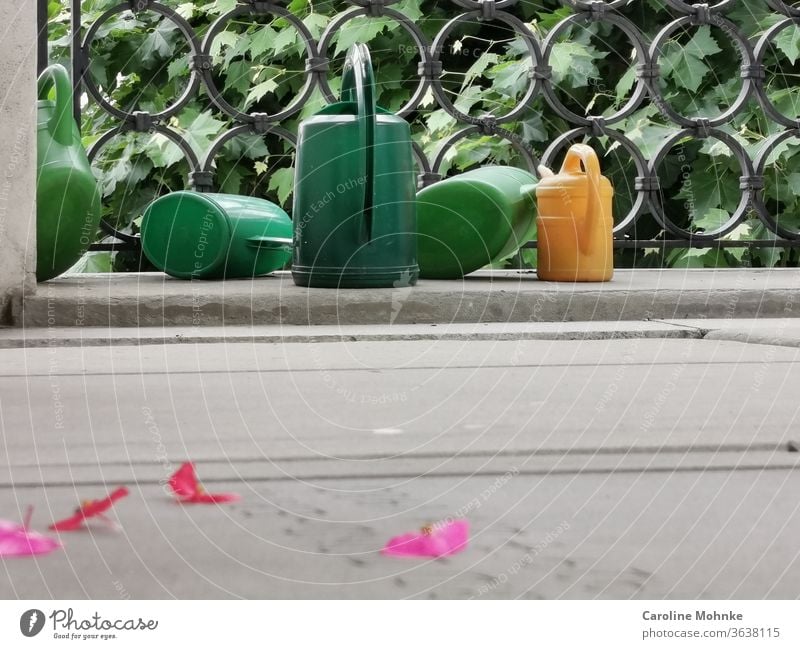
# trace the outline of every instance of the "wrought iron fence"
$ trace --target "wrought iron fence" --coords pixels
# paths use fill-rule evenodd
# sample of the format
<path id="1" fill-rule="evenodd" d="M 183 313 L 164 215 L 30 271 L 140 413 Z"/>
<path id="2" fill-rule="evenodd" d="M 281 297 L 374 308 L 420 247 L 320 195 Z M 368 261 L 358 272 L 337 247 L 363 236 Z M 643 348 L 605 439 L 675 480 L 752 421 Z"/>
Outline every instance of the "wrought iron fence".
<path id="1" fill-rule="evenodd" d="M 212 191 L 215 186 L 214 160 L 222 148 L 239 134 L 274 135 L 294 145 L 296 135 L 283 126 L 286 119 L 297 115 L 316 87 L 328 101 L 335 101 L 328 76 L 331 61 L 327 55 L 334 36 L 347 22 L 359 16 L 392 18 L 409 36 L 419 53 L 417 90 L 397 113 L 405 117 L 417 111 L 430 89 L 437 104 L 464 127 L 442 142 L 437 154 L 430 159 L 415 145 L 420 187 L 439 181 L 447 150 L 476 133 L 505 139 L 534 174 L 539 163 L 551 166 L 571 142 L 589 136 L 608 138 L 630 156 L 636 173 L 630 180 L 636 194 L 629 211 L 615 220 L 615 246 L 621 248 L 739 247 L 743 246 L 800 247 L 800 231 L 781 222 L 768 209 L 764 197 L 764 168 L 769 155 L 789 139 L 800 137 L 800 118 L 782 113 L 767 96 L 765 54 L 782 32 L 800 24 L 800 9 L 779 0 L 752 0 L 751 4 L 764 4 L 781 17 L 755 41 L 748 40 L 739 26 L 725 16 L 736 0 L 721 0 L 714 4 L 689 4 L 681 0 L 665 0 L 673 15 L 652 40 L 618 11 L 633 0 L 560 0 L 570 11 L 540 39 L 514 11 L 520 0 L 451 0 L 453 16 L 430 41 L 413 20 L 391 6 L 399 0 L 348 0 L 349 8 L 335 16 L 317 40 L 302 21 L 287 8 L 274 2 L 244 1 L 214 21 L 201 40 L 189 22 L 174 9 L 155 0 L 130 0 L 111 7 L 87 28 L 81 27 L 81 0 L 72 0 L 72 73 L 75 86 L 74 110 L 80 124 L 82 92 L 119 122 L 89 148 L 92 160 L 116 135 L 130 131 L 160 133 L 178 146 L 189 165 L 187 185 L 198 191 Z M 105 23 L 126 10 L 134 13 L 155 12 L 174 24 L 190 48 L 191 73 L 183 93 L 159 112 L 125 111 L 106 97 L 89 72 L 91 45 Z M 272 114 L 244 112 L 225 99 L 213 76 L 212 43 L 231 20 L 256 19 L 260 16 L 280 16 L 299 33 L 305 48 L 305 86 L 293 101 Z M 443 55 L 445 44 L 459 26 L 475 21 L 500 22 L 522 39 L 530 59 L 527 90 L 514 108 L 502 115 L 471 116 L 460 110 L 443 86 Z M 602 115 L 576 111 L 562 100 L 553 82 L 551 60 L 555 43 L 572 26 L 603 22 L 624 32 L 635 52 L 635 81 L 627 101 L 616 111 Z M 734 102 L 713 117 L 688 117 L 676 111 L 659 82 L 665 43 L 680 29 L 704 24 L 718 28 L 734 43 L 741 57 L 741 89 Z M 665 208 L 659 181 L 659 168 L 671 150 L 687 137 L 700 140 L 715 139 L 729 148 L 738 163 L 741 198 L 730 219 L 710 231 L 698 231 L 675 222 Z M 201 155 L 168 123 L 195 95 L 202 84 L 216 109 L 230 118 L 234 126 L 215 139 Z M 529 142 L 504 127 L 521 116 L 540 97 L 571 127 L 553 140 L 538 160 Z M 677 130 L 648 157 L 629 137 L 615 126 L 649 101 Z M 768 136 L 754 156 L 722 126 L 733 120 L 754 97 L 767 117 L 781 128 Z M 754 212 L 774 238 L 745 241 L 723 239 Z M 138 237 L 120 232 L 105 221 L 102 229 L 122 243 L 94 245 L 94 250 L 138 247 Z M 657 241 L 635 237 L 636 225 L 643 218 L 653 218 L 663 231 Z M 46 21 L 47 1 L 40 0 L 40 21 Z M 46 46 L 40 42 L 40 57 L 46 57 Z M 46 39 L 45 23 L 39 34 Z"/>

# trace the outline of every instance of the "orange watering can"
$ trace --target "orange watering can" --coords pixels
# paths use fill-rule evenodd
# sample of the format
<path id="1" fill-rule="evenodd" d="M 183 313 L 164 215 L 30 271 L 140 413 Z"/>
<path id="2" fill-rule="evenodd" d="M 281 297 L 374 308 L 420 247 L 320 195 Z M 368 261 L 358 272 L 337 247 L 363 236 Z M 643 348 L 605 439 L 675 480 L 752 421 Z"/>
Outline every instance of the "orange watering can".
<path id="1" fill-rule="evenodd" d="M 575 143 L 568 151 L 560 172 L 556 174 L 544 167 L 538 167 L 541 180 L 536 190 L 538 206 L 537 226 L 538 252 L 537 274 L 539 279 L 549 281 L 598 282 L 611 280 L 613 273 L 613 229 L 612 206 L 613 189 L 609 180 L 601 175 L 598 157 L 590 146 Z"/>

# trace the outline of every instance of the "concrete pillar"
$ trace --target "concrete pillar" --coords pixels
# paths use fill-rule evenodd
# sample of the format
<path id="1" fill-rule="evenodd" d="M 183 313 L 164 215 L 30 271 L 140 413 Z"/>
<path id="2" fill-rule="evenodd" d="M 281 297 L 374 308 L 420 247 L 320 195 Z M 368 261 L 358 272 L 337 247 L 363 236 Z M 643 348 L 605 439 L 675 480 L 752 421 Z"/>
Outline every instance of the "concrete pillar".
<path id="1" fill-rule="evenodd" d="M 35 207 L 36 159 L 35 138 L 36 132 L 35 113 L 36 91 L 36 0 L 21 0 L 17 2 L 2 0 L 0 4 L 0 324 L 10 324 L 12 304 L 20 302 L 24 294 L 35 292 Z"/>

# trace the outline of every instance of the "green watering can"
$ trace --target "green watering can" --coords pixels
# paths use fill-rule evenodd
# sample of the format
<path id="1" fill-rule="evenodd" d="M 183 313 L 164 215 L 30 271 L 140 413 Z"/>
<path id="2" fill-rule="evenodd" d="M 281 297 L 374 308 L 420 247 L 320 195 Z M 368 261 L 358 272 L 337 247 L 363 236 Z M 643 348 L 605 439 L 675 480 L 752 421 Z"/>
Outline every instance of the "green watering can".
<path id="1" fill-rule="evenodd" d="M 423 278 L 456 279 L 511 255 L 534 236 L 536 229 L 536 210 L 535 195 L 537 180 L 532 174 L 517 168 L 505 166 L 486 166 L 436 183 L 420 191 L 417 196 L 417 208 L 419 231 L 419 246 L 418 250 L 420 273 Z"/>
<path id="2" fill-rule="evenodd" d="M 343 73 L 341 102 L 328 106 L 301 124 L 297 149 L 293 213 L 294 245 L 292 272 L 295 283 L 301 286 L 340 288 L 394 287 L 414 285 L 417 281 L 415 179 L 410 128 L 406 121 L 376 106 L 374 77 L 368 48 L 357 43 L 349 51 Z"/>
<path id="3" fill-rule="evenodd" d="M 142 218 L 141 235 L 143 252 L 155 267 L 172 276 L 183 279 L 222 279 L 245 278 L 263 275 L 284 267 L 291 257 L 292 225 L 290 218 L 280 207 L 266 200 L 252 197 L 187 191 L 176 191 L 158 198 L 147 207 Z"/>
<path id="4" fill-rule="evenodd" d="M 72 116 L 72 87 L 67 71 L 62 65 L 51 65 L 42 72 L 38 82 L 37 125 L 37 281 L 44 281 L 58 276 L 75 264 L 95 239 L 101 215 L 100 196 L 97 183 L 81 141 L 79 130 Z M 45 99 L 55 86 L 55 102 Z"/>

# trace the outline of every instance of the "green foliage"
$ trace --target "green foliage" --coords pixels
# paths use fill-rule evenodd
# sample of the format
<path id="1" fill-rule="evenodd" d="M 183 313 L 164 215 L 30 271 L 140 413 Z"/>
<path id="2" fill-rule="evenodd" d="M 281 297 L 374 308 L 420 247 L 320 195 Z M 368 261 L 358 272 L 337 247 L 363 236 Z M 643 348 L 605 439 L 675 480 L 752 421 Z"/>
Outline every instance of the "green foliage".
<path id="1" fill-rule="evenodd" d="M 96 36 L 90 55 L 90 74 L 109 101 L 127 110 L 161 111 L 180 96 L 189 79 L 189 49 L 182 35 L 157 14 L 123 12 L 106 22 Z M 229 22 L 212 44 L 214 80 L 228 103 L 244 112 L 277 113 L 292 103 L 305 86 L 305 47 L 297 31 L 284 19 L 266 16 L 255 21 L 243 16 Z M 524 42 L 502 22 L 475 22 L 459 26 L 444 44 L 442 88 L 458 110 L 472 116 L 506 114 L 524 95 L 530 82 L 531 60 Z M 605 22 L 571 26 L 554 45 L 550 60 L 557 98 L 574 113 L 609 116 L 626 103 L 635 87 L 636 54 L 624 33 Z M 728 223 L 740 199 L 738 163 L 726 146 L 716 140 L 686 141 L 674 146 L 658 170 L 665 213 L 678 225 L 695 232 L 710 232 Z M 718 26 L 689 26 L 672 34 L 660 57 L 662 93 L 674 110 L 690 116 L 716 116 L 735 99 L 741 86 L 738 49 Z M 125 232 L 135 232 L 143 207 L 156 196 L 187 185 L 188 167 L 179 149 L 162 134 L 127 134 L 112 139 L 94 163 L 103 188 L 105 217 Z M 361 16 L 341 25 L 326 54 L 333 58 L 328 82 L 336 93 L 346 49 L 354 42 L 367 42 L 373 54 L 379 86 L 379 104 L 392 111 L 400 109 L 415 93 L 419 58 L 410 36 L 390 18 Z M 276 136 L 239 136 L 224 146 L 214 161 L 216 187 L 222 191 L 258 195 L 291 207 L 293 150 Z M 617 264 L 641 266 L 763 266 L 798 264 L 798 252 L 771 248 L 663 251 L 655 243 L 652 249 L 619 251 Z M 800 141 L 790 138 L 767 159 L 765 195 L 770 212 L 786 227 L 800 228 Z M 796 83 L 800 58 L 800 26 L 784 28 L 765 57 L 767 94 L 780 110 L 796 119 L 800 113 L 800 84 Z M 199 157 L 234 123 L 214 107 L 203 87 L 168 125 L 182 135 Z M 518 153 L 502 139 L 476 134 L 446 152 L 443 173 L 457 173 L 484 163 L 522 164 Z M 414 139 L 432 160 L 446 138 L 464 127 L 438 106 L 430 90 L 417 111 L 409 116 Z M 517 121 L 503 126 L 524 138 L 540 156 L 549 142 L 572 126 L 551 109 L 540 95 Z M 627 151 L 604 138 L 586 140 L 602 152 L 604 171 L 615 185 L 615 215 L 620 220 L 633 205 L 635 168 Z M 676 129 L 649 101 L 613 127 L 625 133 L 649 158 Z M 723 128 L 752 154 L 780 127 L 767 119 L 753 98 L 743 113 Z M 431 40 L 459 10 L 453 3 L 428 0 L 402 0 L 391 7 L 410 17 Z M 162 0 L 187 19 L 201 40 L 214 20 L 235 6 L 235 0 Z M 571 12 L 555 0 L 518 3 L 512 10 L 541 39 Z M 349 6 L 336 0 L 290 0 L 288 7 L 318 39 L 331 19 Z M 650 39 L 674 17 L 661 0 L 631 1 L 620 11 Z M 762 2 L 744 1 L 726 14 L 752 41 L 781 19 Z M 66 62 L 69 51 L 69 0 L 49 0 L 51 60 Z M 83 111 L 83 132 L 87 146 L 119 122 L 90 100 Z M 727 237 L 738 240 L 773 238 L 753 214 Z M 645 213 L 629 235 L 636 238 L 671 238 Z M 87 27 L 118 0 L 83 0 L 83 22 Z M 295 133 L 300 120 L 325 104 L 317 90 L 299 113 L 281 125 Z M 524 250 L 508 263 L 526 268 L 535 262 L 535 250 Z"/>

